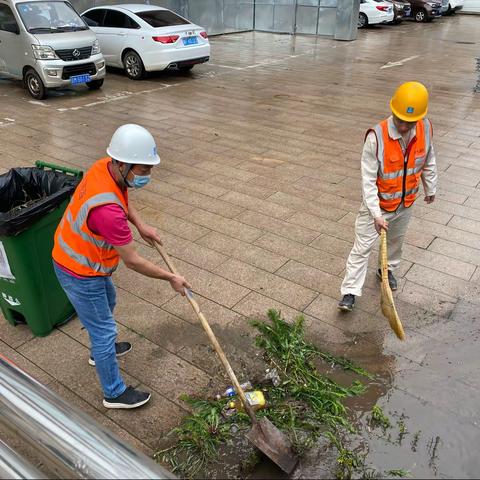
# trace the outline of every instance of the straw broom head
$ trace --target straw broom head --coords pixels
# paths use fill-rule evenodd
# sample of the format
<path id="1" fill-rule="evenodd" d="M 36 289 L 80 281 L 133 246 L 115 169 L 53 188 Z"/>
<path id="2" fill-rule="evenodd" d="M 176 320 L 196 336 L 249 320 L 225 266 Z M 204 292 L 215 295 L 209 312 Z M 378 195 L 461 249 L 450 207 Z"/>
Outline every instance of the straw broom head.
<path id="1" fill-rule="evenodd" d="M 393 296 L 388 280 L 388 267 L 387 244 L 387 233 L 383 228 L 381 231 L 381 242 L 380 246 L 381 258 L 381 274 L 382 278 L 381 289 L 381 307 L 383 315 L 388 319 L 390 326 L 400 340 L 405 340 L 405 333 L 401 322 L 395 307 Z"/>

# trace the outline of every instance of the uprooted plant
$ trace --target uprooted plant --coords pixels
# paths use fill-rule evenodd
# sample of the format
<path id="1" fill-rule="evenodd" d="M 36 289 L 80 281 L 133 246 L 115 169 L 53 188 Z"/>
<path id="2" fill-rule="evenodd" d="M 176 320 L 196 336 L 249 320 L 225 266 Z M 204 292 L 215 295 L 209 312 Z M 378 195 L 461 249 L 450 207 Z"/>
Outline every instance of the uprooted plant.
<path id="1" fill-rule="evenodd" d="M 194 412 L 184 418 L 182 424 L 171 432 L 177 436 L 177 443 L 172 447 L 159 452 L 154 455 L 157 460 L 162 459 L 170 464 L 174 472 L 178 471 L 189 478 L 194 477 L 204 469 L 208 463 L 216 458 L 219 446 L 231 437 L 231 427 L 230 422 L 224 422 L 221 413 L 226 401 L 211 401 L 191 398 L 183 395 L 181 399 L 187 403 Z"/>
<path id="2" fill-rule="evenodd" d="M 343 386 L 316 369 L 315 362 L 319 360 L 329 366 L 338 367 L 346 371 L 371 379 L 371 375 L 348 359 L 336 357 L 319 349 L 305 340 L 304 319 L 301 315 L 292 323 L 285 322 L 278 311 L 268 310 L 269 322 L 253 320 L 252 325 L 259 332 L 255 342 L 264 352 L 264 358 L 268 365 L 277 369 L 281 380 L 277 386 L 271 386 L 266 390 L 267 402 L 266 408 L 257 412 L 258 417 L 265 416 L 289 436 L 296 451 L 300 455 L 315 444 L 321 435 L 327 438 L 338 451 L 336 477 L 349 479 L 354 473 L 370 477 L 370 471 L 365 464 L 365 455 L 359 455 L 345 447 L 342 438 L 355 430 L 348 418 L 348 411 L 343 402 L 346 398 L 362 394 L 367 389 L 359 380 L 353 380 L 349 386 Z M 238 444 L 238 438 L 250 426 L 248 417 L 240 411 L 232 417 L 222 415 L 229 399 L 213 400 L 198 400 L 185 397 L 184 399 L 193 410 L 173 432 L 178 439 L 172 447 L 156 453 L 155 458 L 169 464 L 177 472 L 189 478 L 203 475 L 217 459 L 219 449 Z M 378 409 L 374 414 L 385 426 L 386 422 Z M 252 464 L 251 460 L 239 459 L 240 464 Z M 253 458 L 250 451 L 248 458 Z"/>
<path id="3" fill-rule="evenodd" d="M 275 401 L 263 412 L 280 428 L 293 429 L 278 418 L 278 405 L 293 405 L 296 409 L 296 427 L 302 429 L 306 428 L 314 434 L 318 434 L 327 427 L 333 429 L 343 427 L 352 432 L 353 428 L 348 420 L 346 408 L 342 401 L 346 398 L 364 393 L 365 387 L 362 383 L 356 380 L 349 386 L 345 387 L 319 372 L 313 362 L 315 358 L 326 359 L 328 364 L 337 365 L 347 370 L 355 371 L 359 374 L 368 376 L 367 372 L 345 359 L 341 359 L 320 351 L 317 347 L 310 344 L 304 339 L 304 319 L 301 315 L 291 325 L 282 319 L 279 312 L 271 309 L 268 313 L 271 323 L 256 321 L 251 323 L 259 332 L 256 341 L 257 345 L 264 350 L 266 361 L 275 367 L 283 380 L 274 391 Z"/>

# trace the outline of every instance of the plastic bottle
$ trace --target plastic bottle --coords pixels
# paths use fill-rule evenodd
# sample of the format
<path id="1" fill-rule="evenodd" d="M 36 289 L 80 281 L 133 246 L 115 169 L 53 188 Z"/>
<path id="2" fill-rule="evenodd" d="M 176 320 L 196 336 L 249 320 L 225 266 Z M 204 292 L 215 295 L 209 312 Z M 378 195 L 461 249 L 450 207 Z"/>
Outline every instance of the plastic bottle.
<path id="1" fill-rule="evenodd" d="M 230 385 L 221 396 L 225 398 L 232 397 L 236 395 L 236 391 L 234 387 Z M 247 381 L 240 385 L 242 389 L 242 390 L 247 391 L 252 390 L 253 387 L 250 381 Z"/>

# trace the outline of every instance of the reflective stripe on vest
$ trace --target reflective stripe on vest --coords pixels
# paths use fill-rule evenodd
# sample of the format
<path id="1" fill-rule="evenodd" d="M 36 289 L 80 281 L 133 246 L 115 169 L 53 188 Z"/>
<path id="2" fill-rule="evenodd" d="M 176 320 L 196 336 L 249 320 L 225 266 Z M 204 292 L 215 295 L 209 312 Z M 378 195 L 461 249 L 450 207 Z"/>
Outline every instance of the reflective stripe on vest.
<path id="1" fill-rule="evenodd" d="M 385 180 L 397 178 L 404 175 L 404 167 L 394 172 L 386 173 L 384 171 L 384 152 L 385 150 L 383 137 L 383 133 L 381 125 L 376 125 L 373 130 L 374 130 L 377 138 L 377 153 L 380 164 L 379 177 Z M 415 168 L 407 169 L 407 175 L 414 174 L 421 171 L 430 151 L 431 145 L 431 137 L 430 124 L 427 119 L 423 119 L 425 130 L 425 144 L 426 156 L 417 158 L 415 161 Z"/>
<path id="2" fill-rule="evenodd" d="M 389 121 L 385 120 L 373 128 L 377 141 L 377 158 L 378 162 L 377 185 L 381 208 L 388 211 L 395 211 L 402 202 L 407 208 L 415 201 L 419 188 L 420 175 L 423 169 L 431 148 L 431 124 L 426 118 L 416 123 L 416 134 L 404 152 L 399 140 L 393 139 L 389 136 L 388 125 Z"/>
<path id="3" fill-rule="evenodd" d="M 67 212 L 66 219 L 69 223 L 72 231 L 81 236 L 83 240 L 91 243 L 100 248 L 109 249 L 113 248 L 110 244 L 105 241 L 94 238 L 82 230 L 82 227 L 87 220 L 89 210 L 103 204 L 110 203 L 116 204 L 123 208 L 123 207 L 117 196 L 112 193 L 102 193 L 94 196 L 84 203 L 79 211 L 75 220 L 74 220 L 70 211 Z"/>
<path id="4" fill-rule="evenodd" d="M 415 160 L 415 167 L 407 169 L 407 175 L 415 174 L 420 172 L 423 168 L 425 161 L 425 157 L 420 157 Z M 379 176 L 383 179 L 387 180 L 390 179 L 394 179 L 399 177 L 403 177 L 404 173 L 404 167 L 394 172 L 386 173 L 379 171 Z"/>
<path id="5" fill-rule="evenodd" d="M 394 199 L 401 198 L 403 194 L 403 192 L 399 191 L 401 192 L 396 192 L 392 194 L 383 193 L 379 192 L 379 196 L 383 199 L 388 200 Z M 410 194 L 415 194 L 419 191 L 419 187 L 416 187 L 416 188 L 406 191 L 405 196 L 412 195 Z"/>
<path id="6" fill-rule="evenodd" d="M 93 262 L 85 256 L 73 250 L 63 239 L 60 232 L 57 237 L 59 244 L 68 255 L 78 263 L 95 271 L 103 274 L 108 275 L 114 272 L 117 268 L 109 268 L 105 267 L 100 263 L 95 263 Z"/>
<path id="7" fill-rule="evenodd" d="M 128 194 L 120 188 L 110 173 L 108 166 L 111 159 L 106 157 L 96 162 L 86 174 L 76 189 L 57 229 L 52 254 L 54 260 L 59 264 L 79 275 L 88 277 L 95 276 L 110 275 L 116 270 L 120 257 L 116 249 L 99 234 L 89 228 L 88 223 L 89 212 L 93 209 L 102 205 L 113 204 L 118 205 L 128 216 Z"/>

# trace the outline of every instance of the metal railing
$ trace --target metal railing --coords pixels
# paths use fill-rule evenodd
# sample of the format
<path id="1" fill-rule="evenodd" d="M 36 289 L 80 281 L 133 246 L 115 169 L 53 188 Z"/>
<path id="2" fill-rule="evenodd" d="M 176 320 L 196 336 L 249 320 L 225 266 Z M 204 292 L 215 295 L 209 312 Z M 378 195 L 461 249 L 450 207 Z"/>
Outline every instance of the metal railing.
<path id="1" fill-rule="evenodd" d="M 39 479 L 43 479 L 46 477 L 42 473 L 32 466 L 15 451 L 6 444 L 0 440 L 0 479 L 12 479 L 16 480 L 25 479 L 29 479 L 34 480 Z"/>
<path id="2" fill-rule="evenodd" d="M 8 360 L 0 355 L 0 424 L 5 426 L 41 455 L 42 462 L 61 478 L 110 479 L 169 479 L 176 477 L 142 453 L 125 444 L 116 436 L 84 413 L 69 404 Z M 0 445 L 0 478 L 44 478 L 37 470 L 30 466 L 10 448 L 5 445 Z"/>

